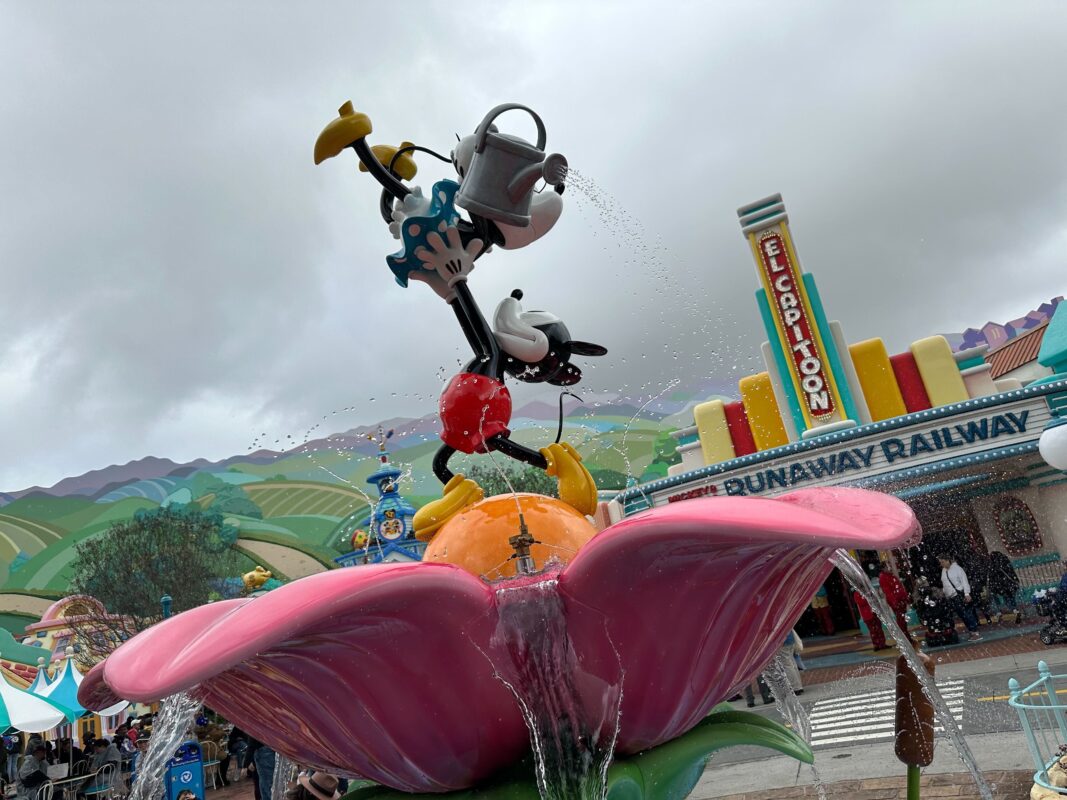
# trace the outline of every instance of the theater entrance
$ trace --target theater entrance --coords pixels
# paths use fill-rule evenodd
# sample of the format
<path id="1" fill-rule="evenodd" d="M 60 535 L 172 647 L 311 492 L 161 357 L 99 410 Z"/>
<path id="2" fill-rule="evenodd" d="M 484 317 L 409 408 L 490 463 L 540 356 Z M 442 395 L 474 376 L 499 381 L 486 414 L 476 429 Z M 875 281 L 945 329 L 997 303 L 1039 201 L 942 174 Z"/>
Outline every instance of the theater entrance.
<path id="1" fill-rule="evenodd" d="M 913 576 L 923 575 L 935 585 L 940 585 L 941 568 L 937 557 L 942 554 L 948 554 L 964 561 L 974 552 L 987 553 L 987 546 L 969 501 L 939 496 L 910 503 L 923 529 L 922 540 L 918 546 L 910 549 L 909 556 Z"/>

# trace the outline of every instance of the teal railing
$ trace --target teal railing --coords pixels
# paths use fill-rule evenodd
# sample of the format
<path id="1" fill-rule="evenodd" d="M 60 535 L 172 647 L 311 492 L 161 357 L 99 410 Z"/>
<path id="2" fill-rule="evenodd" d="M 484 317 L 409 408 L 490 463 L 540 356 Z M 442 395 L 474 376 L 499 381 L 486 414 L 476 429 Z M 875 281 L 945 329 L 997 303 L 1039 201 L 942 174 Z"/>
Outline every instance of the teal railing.
<path id="1" fill-rule="evenodd" d="M 1014 677 L 1009 680 L 1009 705 L 1016 710 L 1035 766 L 1034 782 L 1043 787 L 1067 796 L 1067 788 L 1050 785 L 1048 770 L 1057 763 L 1067 749 L 1067 703 L 1060 701 L 1067 701 L 1067 675 L 1052 675 L 1047 664 L 1043 660 L 1038 662 L 1038 679 L 1023 689 Z"/>

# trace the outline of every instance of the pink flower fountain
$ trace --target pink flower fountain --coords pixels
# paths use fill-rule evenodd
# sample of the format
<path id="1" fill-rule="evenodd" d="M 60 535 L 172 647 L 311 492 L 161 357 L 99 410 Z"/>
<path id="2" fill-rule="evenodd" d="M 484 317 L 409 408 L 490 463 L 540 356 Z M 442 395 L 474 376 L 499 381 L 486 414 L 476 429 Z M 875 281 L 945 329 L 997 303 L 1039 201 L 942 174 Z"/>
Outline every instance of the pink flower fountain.
<path id="1" fill-rule="evenodd" d="M 520 618 L 510 613 L 533 587 L 560 609 L 561 653 L 553 662 L 581 717 L 594 720 L 592 731 L 623 757 L 675 740 L 698 725 L 716 705 L 752 680 L 767 663 L 832 568 L 828 558 L 838 548 L 889 550 L 916 536 L 919 526 L 909 507 L 892 497 L 858 489 L 820 488 L 792 492 L 775 499 L 724 497 L 680 502 L 627 518 L 592 537 L 563 568 L 492 584 L 454 565 L 437 563 L 391 564 L 330 571 L 296 581 L 257 598 L 212 603 L 165 620 L 130 640 L 86 676 L 78 697 L 86 707 L 102 709 L 120 698 L 148 702 L 186 690 L 292 761 L 336 773 L 363 776 L 402 792 L 442 792 L 472 787 L 522 758 L 531 746 L 522 706 L 510 687 L 525 679 L 522 648 L 501 632 Z"/>

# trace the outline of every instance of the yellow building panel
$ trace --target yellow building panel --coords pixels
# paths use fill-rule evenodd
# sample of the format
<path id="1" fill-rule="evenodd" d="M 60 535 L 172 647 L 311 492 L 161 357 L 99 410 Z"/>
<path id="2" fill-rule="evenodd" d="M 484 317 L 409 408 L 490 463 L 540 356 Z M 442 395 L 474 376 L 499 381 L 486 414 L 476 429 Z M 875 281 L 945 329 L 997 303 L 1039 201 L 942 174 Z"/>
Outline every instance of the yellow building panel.
<path id="1" fill-rule="evenodd" d="M 855 368 L 859 383 L 868 407 L 873 422 L 904 415 L 908 412 L 884 343 L 879 337 L 850 345 L 848 349 Z"/>
<path id="2" fill-rule="evenodd" d="M 932 406 L 936 407 L 964 401 L 970 397 L 948 341 L 942 336 L 933 336 L 919 340 L 911 345 L 910 350 L 914 357 Z"/>
<path id="3" fill-rule="evenodd" d="M 788 438 L 774 394 L 770 377 L 767 371 L 742 378 L 739 383 L 741 398 L 757 448 L 762 451 L 783 445 L 788 443 Z"/>
<path id="4" fill-rule="evenodd" d="M 721 400 L 712 400 L 698 405 L 693 409 L 694 421 L 697 428 L 704 463 L 708 465 L 730 460 L 736 456 L 728 427 L 724 404 Z"/>

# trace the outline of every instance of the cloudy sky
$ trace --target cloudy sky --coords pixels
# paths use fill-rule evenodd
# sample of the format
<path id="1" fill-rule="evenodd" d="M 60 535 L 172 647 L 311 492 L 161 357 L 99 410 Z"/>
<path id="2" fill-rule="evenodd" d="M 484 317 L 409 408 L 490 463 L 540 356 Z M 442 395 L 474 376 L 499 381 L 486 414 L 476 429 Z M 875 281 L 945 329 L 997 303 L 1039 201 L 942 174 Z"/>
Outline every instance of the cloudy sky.
<path id="1" fill-rule="evenodd" d="M 316 135 L 347 98 L 374 120 L 373 143 L 410 140 L 444 151 L 498 102 L 523 101 L 544 116 L 550 142 L 597 191 L 568 191 L 564 215 L 553 234 L 524 251 L 488 255 L 470 281 L 487 312 L 514 286 L 525 289 L 528 305 L 558 312 L 576 337 L 602 342 L 612 353 L 586 373 L 589 388 L 653 396 L 673 380 L 735 379 L 759 367 L 754 271 L 734 215 L 738 206 L 779 190 L 784 195 L 801 258 L 819 280 L 824 302 L 853 340 L 882 335 L 897 350 L 920 336 L 1015 317 L 1067 288 L 1067 9 L 1060 3 L 505 3 L 4 3 L 0 17 L 0 489 L 13 490 L 148 455 L 220 458 L 302 433 L 328 415 L 322 431 L 435 410 L 437 391 L 466 353 L 451 313 L 424 286 L 396 287 L 383 261 L 395 245 L 376 213 L 378 191 L 349 153 L 315 168 L 311 154 Z M 421 157 L 420 183 L 447 175 L 448 168 Z M 507 129 L 530 136 L 531 124 L 516 115 Z"/>

